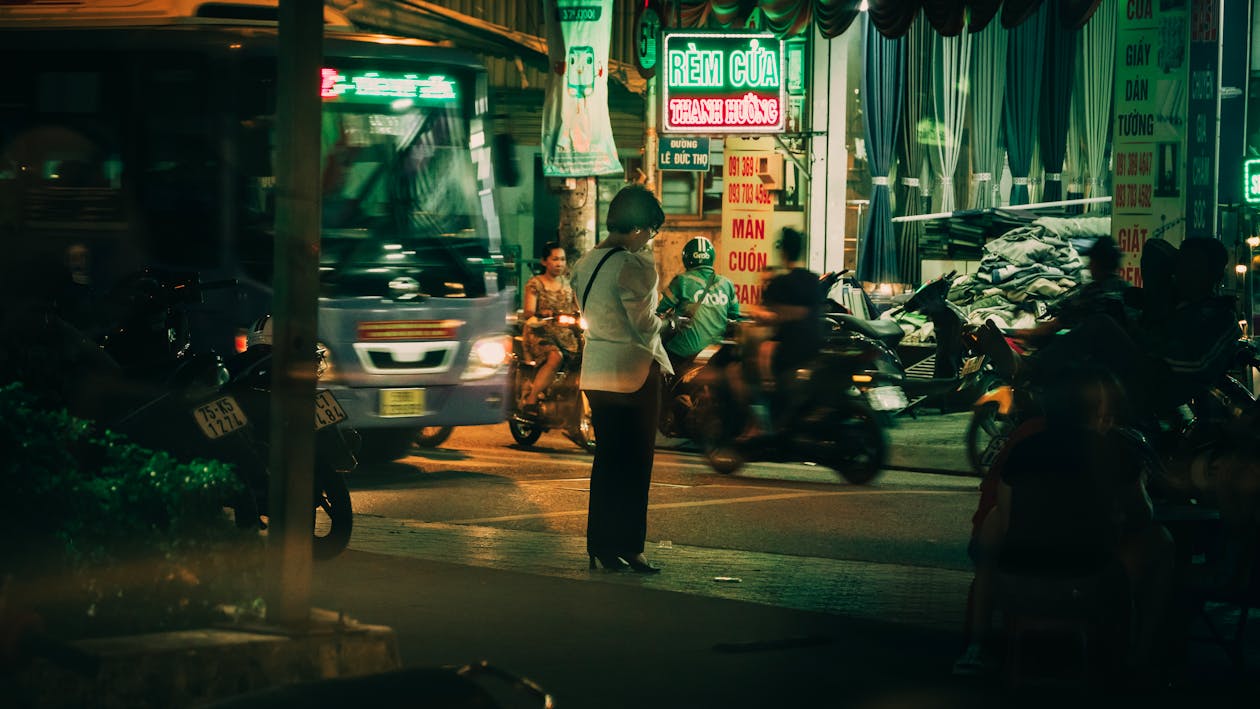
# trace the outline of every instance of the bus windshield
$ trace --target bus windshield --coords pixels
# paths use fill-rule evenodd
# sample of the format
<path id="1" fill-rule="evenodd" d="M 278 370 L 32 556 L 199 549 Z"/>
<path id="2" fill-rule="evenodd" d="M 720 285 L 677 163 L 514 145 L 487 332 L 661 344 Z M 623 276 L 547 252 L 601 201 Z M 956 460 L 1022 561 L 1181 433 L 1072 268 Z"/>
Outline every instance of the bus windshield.
<path id="1" fill-rule="evenodd" d="M 325 296 L 391 295 L 389 283 L 407 282 L 413 297 L 477 297 L 487 295 L 485 266 L 490 253 L 488 228 L 477 187 L 489 166 L 479 169 L 478 160 L 488 159 L 484 151 L 474 150 L 458 82 L 445 76 L 412 73 L 391 75 L 373 71 L 348 74 L 326 69 L 321 127 L 322 213 L 321 276 Z"/>

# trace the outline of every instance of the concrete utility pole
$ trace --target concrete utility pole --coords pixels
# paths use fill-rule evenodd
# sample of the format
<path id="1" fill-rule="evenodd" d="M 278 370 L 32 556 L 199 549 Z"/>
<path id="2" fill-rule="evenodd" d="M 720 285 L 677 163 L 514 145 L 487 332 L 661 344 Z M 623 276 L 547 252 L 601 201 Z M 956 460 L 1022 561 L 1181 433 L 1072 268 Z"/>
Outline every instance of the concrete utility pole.
<path id="1" fill-rule="evenodd" d="M 268 622 L 299 627 L 309 622 L 312 568 L 314 433 L 318 269 L 320 238 L 320 98 L 323 22 L 323 4 L 301 0 L 279 0 L 279 18 L 277 134 L 278 152 L 274 256 L 273 349 L 268 554 L 266 593 Z"/>
<path id="2" fill-rule="evenodd" d="M 566 188 L 561 194 L 561 200 L 559 218 L 559 242 L 571 258 L 584 254 L 595 246 L 596 228 L 597 184 L 595 176 L 565 178 Z"/>

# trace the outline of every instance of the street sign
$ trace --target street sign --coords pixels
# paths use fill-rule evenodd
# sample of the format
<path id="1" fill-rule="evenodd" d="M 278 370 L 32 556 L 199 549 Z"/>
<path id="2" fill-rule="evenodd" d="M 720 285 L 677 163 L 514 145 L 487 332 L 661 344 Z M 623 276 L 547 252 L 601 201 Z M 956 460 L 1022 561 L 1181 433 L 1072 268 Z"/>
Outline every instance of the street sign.
<path id="1" fill-rule="evenodd" d="M 709 137 L 689 136 L 662 136 L 659 143 L 658 166 L 659 170 L 692 171 L 706 172 L 709 170 L 710 142 Z"/>
<path id="2" fill-rule="evenodd" d="M 651 78 L 655 73 L 655 69 L 658 59 L 658 44 L 662 26 L 661 16 L 655 2 L 644 3 L 637 17 L 635 34 L 636 42 L 636 61 L 641 75 L 645 78 Z"/>
<path id="3" fill-rule="evenodd" d="M 1245 161 L 1243 165 L 1243 177 L 1244 181 L 1243 188 L 1244 199 L 1249 204 L 1260 204 L 1260 158 L 1253 158 Z"/>

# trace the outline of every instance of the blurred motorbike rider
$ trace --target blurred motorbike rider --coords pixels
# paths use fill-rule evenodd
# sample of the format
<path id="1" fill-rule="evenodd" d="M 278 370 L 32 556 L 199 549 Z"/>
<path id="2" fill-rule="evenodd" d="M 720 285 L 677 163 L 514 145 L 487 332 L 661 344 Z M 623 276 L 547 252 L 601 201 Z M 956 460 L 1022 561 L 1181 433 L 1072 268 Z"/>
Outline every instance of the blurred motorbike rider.
<path id="1" fill-rule="evenodd" d="M 805 268 L 801 259 L 805 242 L 805 234 L 795 229 L 785 226 L 778 244 L 785 272 L 773 277 L 764 289 L 762 306 L 751 306 L 749 314 L 759 323 L 770 325 L 775 333 L 770 339 L 773 350 L 768 359 L 775 389 L 771 401 L 771 413 L 777 429 L 787 415 L 792 396 L 792 386 L 797 369 L 805 365 L 817 355 L 823 343 L 823 329 L 820 321 L 823 308 L 823 300 L 817 274 Z"/>
<path id="2" fill-rule="evenodd" d="M 682 251 L 682 262 L 686 270 L 674 277 L 662 294 L 657 310 L 659 316 L 673 312 L 686 318 L 690 321 L 671 335 L 664 345 L 675 373 L 680 375 L 691 363 L 697 354 L 710 344 L 720 341 L 725 332 L 728 320 L 738 319 L 740 311 L 734 284 L 727 278 L 714 272 L 715 248 L 711 241 L 703 236 L 696 236 L 685 244 Z"/>

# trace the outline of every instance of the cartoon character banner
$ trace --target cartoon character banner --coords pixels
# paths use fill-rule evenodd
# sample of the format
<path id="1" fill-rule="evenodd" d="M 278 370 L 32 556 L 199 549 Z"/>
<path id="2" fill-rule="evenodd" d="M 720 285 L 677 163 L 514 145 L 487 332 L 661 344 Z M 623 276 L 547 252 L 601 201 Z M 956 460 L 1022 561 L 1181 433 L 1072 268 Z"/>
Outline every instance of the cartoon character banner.
<path id="1" fill-rule="evenodd" d="M 623 169 L 617 156 L 608 109 L 608 61 L 611 33 L 613 0 L 545 0 L 547 39 L 551 69 L 546 86 L 542 122 L 543 170 L 547 177 L 582 177 L 620 173 Z"/>

